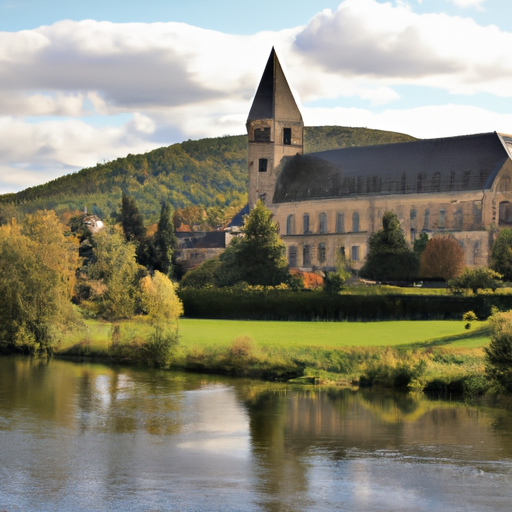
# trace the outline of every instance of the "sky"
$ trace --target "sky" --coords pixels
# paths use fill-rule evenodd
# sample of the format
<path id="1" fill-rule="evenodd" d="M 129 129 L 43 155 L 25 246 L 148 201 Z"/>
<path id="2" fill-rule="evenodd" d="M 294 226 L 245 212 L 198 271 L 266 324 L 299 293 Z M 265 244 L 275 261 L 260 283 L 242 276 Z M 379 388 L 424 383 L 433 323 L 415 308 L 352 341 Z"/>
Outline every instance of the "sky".
<path id="1" fill-rule="evenodd" d="M 0 194 L 18 191 L 103 162 L 187 140 L 245 133 L 245 122 L 270 50 L 274 46 L 307 126 L 336 125 L 391 130 L 426 139 L 492 131 L 512 134 L 512 2 L 508 0 L 250 0 L 122 0 L 0 0 Z"/>

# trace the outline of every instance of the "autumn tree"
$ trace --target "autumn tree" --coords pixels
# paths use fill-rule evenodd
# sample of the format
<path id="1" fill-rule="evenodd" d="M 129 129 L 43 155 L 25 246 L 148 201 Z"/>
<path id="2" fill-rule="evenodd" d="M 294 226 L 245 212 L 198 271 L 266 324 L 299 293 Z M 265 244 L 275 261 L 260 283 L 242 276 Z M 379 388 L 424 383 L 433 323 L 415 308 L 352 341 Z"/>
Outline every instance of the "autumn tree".
<path id="1" fill-rule="evenodd" d="M 498 236 L 494 241 L 492 248 L 490 263 L 490 268 L 503 275 L 504 279 L 507 281 L 512 281 L 512 229 L 506 228 L 501 230 Z"/>
<path id="2" fill-rule="evenodd" d="M 397 216 L 393 211 L 386 211 L 382 218 L 383 228 L 371 235 L 368 240 L 368 245 L 369 249 L 366 261 L 359 273 L 359 276 L 377 280 L 386 280 L 409 279 L 416 277 L 418 270 L 418 261 L 412 250 L 409 247 L 406 241 Z"/>
<path id="3" fill-rule="evenodd" d="M 439 236 L 431 239 L 422 253 L 420 260 L 420 273 L 421 277 L 430 278 L 441 278 L 447 280 L 452 279 L 461 274 L 465 266 L 464 250 L 455 238 L 448 236 Z"/>
<path id="4" fill-rule="evenodd" d="M 90 290 L 90 299 L 84 304 L 94 311 L 110 320 L 125 318 L 130 318 L 136 313 L 138 294 L 138 281 L 145 271 L 136 261 L 136 249 L 133 243 L 125 241 L 121 234 L 113 230 L 105 229 L 94 235 L 94 261 L 86 269 L 87 284 Z"/>
<path id="5" fill-rule="evenodd" d="M 273 221 L 271 212 L 265 206 L 262 201 L 258 201 L 256 205 L 250 213 L 244 226 L 242 238 L 234 238 L 230 244 L 220 256 L 221 264 L 216 272 L 217 283 L 221 286 L 229 286 L 239 282 L 245 282 L 251 285 L 257 285 L 274 286 L 291 280 L 285 256 L 285 246 L 278 234 L 277 224 Z"/>
<path id="6" fill-rule="evenodd" d="M 62 332 L 79 323 L 75 315 L 70 301 L 77 262 L 77 247 L 72 238 L 66 238 L 63 233 L 63 229 L 54 213 L 43 211 L 27 217 L 26 222 L 20 225 L 14 221 L 5 225 L 0 228 L 0 343 L 12 349 L 27 352 L 51 353 Z"/>

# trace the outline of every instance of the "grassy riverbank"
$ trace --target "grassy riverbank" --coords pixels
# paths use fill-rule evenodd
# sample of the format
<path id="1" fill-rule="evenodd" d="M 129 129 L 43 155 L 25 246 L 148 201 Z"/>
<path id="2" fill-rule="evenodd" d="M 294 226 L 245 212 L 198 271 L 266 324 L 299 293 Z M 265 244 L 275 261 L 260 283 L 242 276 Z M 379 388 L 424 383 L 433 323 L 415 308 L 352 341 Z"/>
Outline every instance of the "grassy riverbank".
<path id="1" fill-rule="evenodd" d="M 358 323 L 340 322 L 267 322 L 181 319 L 179 323 L 180 342 L 173 352 L 172 367 L 187 370 L 249 376 L 262 378 L 348 385 L 380 385 L 392 387 L 410 387 L 440 392 L 482 392 L 487 385 L 484 378 L 483 347 L 488 341 L 488 323 L 476 321 L 470 330 L 466 330 L 462 321 L 406 321 Z M 58 355 L 108 357 L 112 324 L 88 320 L 84 331 L 75 333 L 59 346 Z M 145 326 L 131 322 L 125 322 L 122 327 L 130 340 L 142 339 L 147 335 Z M 137 360 L 137 344 L 126 340 L 127 345 L 133 343 L 133 359 Z"/>

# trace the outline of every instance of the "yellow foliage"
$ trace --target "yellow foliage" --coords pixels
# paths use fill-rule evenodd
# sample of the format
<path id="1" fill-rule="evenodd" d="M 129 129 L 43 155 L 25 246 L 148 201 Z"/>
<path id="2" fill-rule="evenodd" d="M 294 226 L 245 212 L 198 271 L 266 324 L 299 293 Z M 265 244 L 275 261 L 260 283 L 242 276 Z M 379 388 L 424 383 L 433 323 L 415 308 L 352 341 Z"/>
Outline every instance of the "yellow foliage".
<path id="1" fill-rule="evenodd" d="M 153 277 L 147 276 L 142 279 L 140 284 L 141 288 L 141 300 L 142 306 L 150 321 L 160 321 L 175 322 L 183 313 L 183 306 L 180 300 L 176 294 L 175 285 L 167 276 L 155 270 Z"/>

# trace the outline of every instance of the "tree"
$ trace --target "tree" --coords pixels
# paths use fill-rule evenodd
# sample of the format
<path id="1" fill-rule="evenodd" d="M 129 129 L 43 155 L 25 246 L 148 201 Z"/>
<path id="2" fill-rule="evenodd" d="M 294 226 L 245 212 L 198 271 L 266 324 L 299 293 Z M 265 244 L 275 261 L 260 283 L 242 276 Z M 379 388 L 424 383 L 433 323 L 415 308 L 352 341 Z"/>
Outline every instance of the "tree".
<path id="1" fill-rule="evenodd" d="M 291 278 L 285 256 L 285 246 L 278 234 L 277 224 L 272 220 L 272 214 L 265 206 L 262 201 L 258 201 L 256 205 L 250 213 L 244 227 L 242 238 L 235 238 L 220 256 L 221 264 L 216 273 L 216 280 L 220 286 L 229 286 L 239 282 L 245 282 L 251 285 L 273 286 L 288 282 Z"/>
<path id="2" fill-rule="evenodd" d="M 491 340 L 488 346 L 484 348 L 486 359 L 486 371 L 489 376 L 501 385 L 508 391 L 512 391 L 512 311 L 501 313 L 495 313 L 489 319 L 491 330 Z"/>
<path id="3" fill-rule="evenodd" d="M 76 261 L 76 247 L 72 239 L 66 240 L 54 212 L 38 212 L 32 216 L 29 216 L 25 225 L 18 225 L 15 221 L 0 227 L 0 342 L 10 348 L 27 352 L 51 353 L 58 339 L 59 332 L 79 323 L 74 314 L 70 300 L 71 291 Z"/>
<path id="4" fill-rule="evenodd" d="M 151 364 L 163 366 L 168 364 L 173 349 L 178 345 L 177 319 L 183 314 L 183 306 L 175 291 L 174 283 L 165 275 L 155 270 L 154 276 L 145 276 L 140 283 L 142 308 L 146 315 L 146 319 L 153 328 L 146 341 L 141 347 L 142 359 Z"/>
<path id="5" fill-rule="evenodd" d="M 452 237 L 448 236 L 440 236 L 430 239 L 420 258 L 420 277 L 441 278 L 447 280 L 455 278 L 461 274 L 465 265 L 464 251 L 458 241 Z"/>
<path id="6" fill-rule="evenodd" d="M 172 209 L 169 203 L 163 201 L 157 229 L 153 241 L 155 257 L 154 265 L 154 269 L 159 271 L 167 275 L 171 275 L 173 271 L 173 261 L 174 251 L 177 246 L 177 239 L 174 231 L 174 227 L 172 219 Z"/>
<path id="7" fill-rule="evenodd" d="M 429 240 L 428 234 L 424 232 L 421 232 L 419 238 L 415 240 L 414 241 L 413 246 L 413 250 L 418 259 L 420 259 L 421 255 L 425 249 Z"/>
<path id="8" fill-rule="evenodd" d="M 145 270 L 136 263 L 136 255 L 134 243 L 126 242 L 120 234 L 110 230 L 105 229 L 94 235 L 94 262 L 87 267 L 88 284 L 91 291 L 91 305 L 95 306 L 98 313 L 108 319 L 130 318 L 136 313 L 138 294 L 138 281 Z"/>
<path id="9" fill-rule="evenodd" d="M 400 227 L 399 220 L 396 214 L 391 211 L 386 211 L 382 218 L 383 229 L 371 234 L 368 241 L 369 250 L 366 262 L 359 272 L 360 276 L 372 279 L 377 279 L 382 280 L 411 279 L 417 276 L 418 268 L 418 260 L 407 244 L 403 232 Z"/>
<path id="10" fill-rule="evenodd" d="M 122 197 L 121 214 L 121 222 L 125 239 L 129 242 L 138 242 L 139 244 L 143 242 L 145 238 L 146 232 L 144 225 L 143 218 L 138 209 L 135 199 L 123 193 Z"/>
<path id="11" fill-rule="evenodd" d="M 207 260 L 197 267 L 185 273 L 179 285 L 183 288 L 187 287 L 192 288 L 203 288 L 209 286 L 216 286 L 216 281 L 215 276 L 218 269 L 222 263 L 218 258 L 214 258 Z"/>
<path id="12" fill-rule="evenodd" d="M 490 264 L 490 268 L 503 275 L 504 279 L 507 281 L 512 281 L 512 229 L 506 228 L 501 230 L 498 236 L 495 240 L 492 247 Z"/>
<path id="13" fill-rule="evenodd" d="M 502 275 L 488 268 L 483 267 L 483 268 L 470 269 L 466 268 L 460 276 L 449 281 L 448 286 L 454 291 L 459 291 L 463 289 L 471 289 L 475 294 L 478 289 L 491 289 L 494 291 L 503 285 L 501 281 Z"/>

